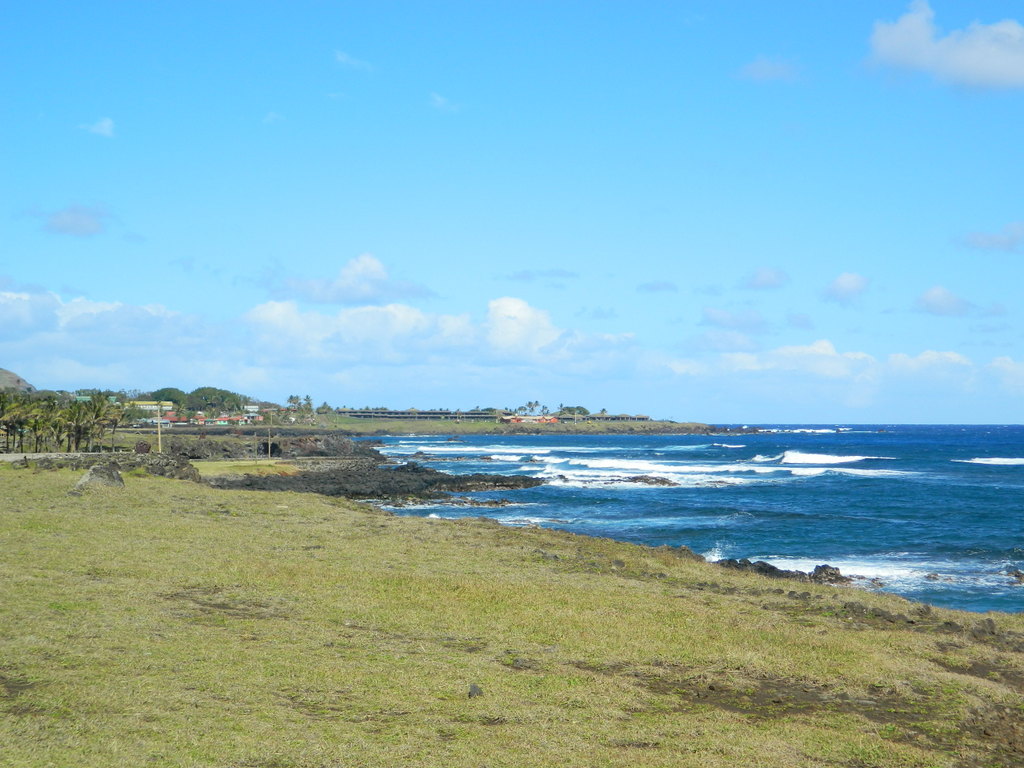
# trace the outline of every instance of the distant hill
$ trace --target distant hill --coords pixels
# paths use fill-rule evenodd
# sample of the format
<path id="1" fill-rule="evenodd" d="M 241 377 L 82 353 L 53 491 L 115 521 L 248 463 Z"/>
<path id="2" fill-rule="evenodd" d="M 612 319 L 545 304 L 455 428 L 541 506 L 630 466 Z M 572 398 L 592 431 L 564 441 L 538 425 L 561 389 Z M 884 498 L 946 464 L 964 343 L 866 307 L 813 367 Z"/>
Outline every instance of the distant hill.
<path id="1" fill-rule="evenodd" d="M 36 389 L 25 380 L 16 374 L 8 370 L 0 368 L 0 391 L 11 389 L 22 392 L 32 392 Z"/>

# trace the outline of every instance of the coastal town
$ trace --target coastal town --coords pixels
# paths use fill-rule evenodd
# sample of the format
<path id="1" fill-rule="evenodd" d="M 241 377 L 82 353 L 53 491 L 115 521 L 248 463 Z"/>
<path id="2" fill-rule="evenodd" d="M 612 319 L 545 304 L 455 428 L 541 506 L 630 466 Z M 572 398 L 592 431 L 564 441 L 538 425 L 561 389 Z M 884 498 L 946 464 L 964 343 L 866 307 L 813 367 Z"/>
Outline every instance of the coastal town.
<path id="1" fill-rule="evenodd" d="M 572 424 L 595 426 L 654 422 L 648 415 L 613 414 L 604 409 L 594 412 L 583 406 L 559 405 L 553 409 L 534 400 L 517 407 L 475 407 L 467 409 L 437 409 L 332 406 L 325 401 L 315 408 L 312 396 L 291 395 L 281 404 L 214 387 L 200 387 L 188 392 L 171 386 L 147 392 L 135 390 L 81 389 L 70 392 L 37 388 L 16 373 L 0 368 L 0 451 L 98 450 L 104 445 L 113 448 L 117 431 L 129 428 L 194 428 L 317 427 L 340 428 L 376 423 L 431 422 L 452 426 L 478 424 L 543 426 Z"/>

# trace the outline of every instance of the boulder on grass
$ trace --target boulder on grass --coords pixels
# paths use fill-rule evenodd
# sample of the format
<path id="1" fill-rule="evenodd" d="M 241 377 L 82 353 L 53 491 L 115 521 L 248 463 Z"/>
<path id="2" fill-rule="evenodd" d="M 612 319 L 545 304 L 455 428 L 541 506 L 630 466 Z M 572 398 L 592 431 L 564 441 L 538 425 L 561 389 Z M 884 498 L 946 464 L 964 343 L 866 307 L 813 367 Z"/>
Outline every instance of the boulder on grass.
<path id="1" fill-rule="evenodd" d="M 74 490 L 79 493 L 89 488 L 102 487 L 124 487 L 124 482 L 117 468 L 109 464 L 98 464 L 91 467 L 75 485 Z"/>

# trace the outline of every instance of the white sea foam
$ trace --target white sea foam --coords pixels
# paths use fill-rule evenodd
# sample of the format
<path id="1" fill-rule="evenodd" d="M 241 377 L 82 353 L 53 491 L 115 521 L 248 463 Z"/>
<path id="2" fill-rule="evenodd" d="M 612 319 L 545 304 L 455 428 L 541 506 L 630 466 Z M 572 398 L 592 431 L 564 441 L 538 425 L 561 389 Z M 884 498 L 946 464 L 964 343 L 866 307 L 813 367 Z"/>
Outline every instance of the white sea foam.
<path id="1" fill-rule="evenodd" d="M 467 454 L 486 455 L 522 455 L 526 453 L 548 454 L 552 449 L 539 447 L 535 448 L 503 446 L 499 445 L 479 446 L 436 444 L 419 444 L 400 446 L 400 450 L 396 450 L 394 446 L 385 446 L 381 452 L 407 455 L 421 451 L 428 454 L 443 455 L 463 455 Z"/>
<path id="2" fill-rule="evenodd" d="M 543 473 L 547 480 L 548 485 L 556 487 L 586 488 L 596 486 L 611 488 L 628 489 L 633 492 L 642 492 L 646 490 L 664 490 L 667 486 L 654 486 L 630 481 L 629 474 L 581 470 L 560 472 L 556 470 Z M 661 478 L 673 483 L 676 487 L 698 487 L 720 485 L 737 485 L 749 483 L 751 479 L 736 477 L 724 477 L 719 474 L 698 474 L 682 475 L 658 474 L 652 476 Z"/>
<path id="3" fill-rule="evenodd" d="M 709 561 L 716 561 L 724 558 L 725 556 L 721 544 L 716 544 L 713 548 L 703 553 L 702 556 Z"/>
<path id="4" fill-rule="evenodd" d="M 892 460 L 893 457 L 875 456 L 861 456 L 857 455 L 843 456 L 839 455 L 806 453 L 790 450 L 786 450 L 781 459 L 782 464 L 824 464 L 828 465 L 858 462 L 868 460 Z"/>
<path id="5" fill-rule="evenodd" d="M 997 466 L 1015 466 L 1024 465 L 1024 458 L 980 457 L 966 460 L 951 460 L 957 463 L 962 463 Z"/>
<path id="6" fill-rule="evenodd" d="M 733 449 L 737 449 L 747 447 L 742 444 L 734 444 L 714 443 L 713 446 L 715 447 L 719 447 Z"/>
<path id="7" fill-rule="evenodd" d="M 759 454 L 753 457 L 751 461 L 759 463 L 766 463 L 780 461 L 783 457 L 783 453 L 775 456 L 767 456 Z"/>
<path id="8" fill-rule="evenodd" d="M 1007 582 L 1006 576 L 998 569 L 978 563 L 969 566 L 962 561 L 928 560 L 911 560 L 908 553 L 888 553 L 873 557 L 851 555 L 814 559 L 803 557 L 785 557 L 769 555 L 749 557 L 752 561 L 763 560 L 783 569 L 810 572 L 818 565 L 827 564 L 837 568 L 846 576 L 879 581 L 883 588 L 899 591 L 909 591 L 931 588 L 938 584 L 982 585 L 999 586 Z"/>
<path id="9" fill-rule="evenodd" d="M 833 434 L 839 431 L 833 428 L 820 428 L 816 429 L 808 428 L 764 428 L 760 431 L 767 433 L 796 434 Z"/>

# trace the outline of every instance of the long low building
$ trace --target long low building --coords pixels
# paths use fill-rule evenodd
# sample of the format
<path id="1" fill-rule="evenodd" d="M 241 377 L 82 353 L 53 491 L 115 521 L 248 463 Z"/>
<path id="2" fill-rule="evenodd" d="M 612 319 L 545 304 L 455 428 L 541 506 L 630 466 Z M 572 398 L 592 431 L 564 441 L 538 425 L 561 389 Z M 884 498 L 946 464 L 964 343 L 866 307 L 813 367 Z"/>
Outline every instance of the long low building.
<path id="1" fill-rule="evenodd" d="M 379 408 L 363 409 L 352 409 L 338 408 L 335 412 L 339 415 L 353 418 L 370 419 L 415 420 L 454 420 L 495 421 L 500 419 L 506 412 L 502 411 L 486 410 L 453 411 L 447 410 L 421 410 L 417 409 L 395 410 Z"/>
<path id="2" fill-rule="evenodd" d="M 612 422 L 635 421 L 651 421 L 650 417 L 645 415 L 609 414 L 590 414 L 585 416 L 561 415 L 557 413 L 548 414 L 543 416 L 518 414 L 512 411 L 475 409 L 465 411 L 408 409 L 404 410 L 395 410 L 380 408 L 356 409 L 336 408 L 337 415 L 360 419 L 418 420 L 489 421 L 510 421 L 517 420 L 525 422 L 589 421 Z"/>

